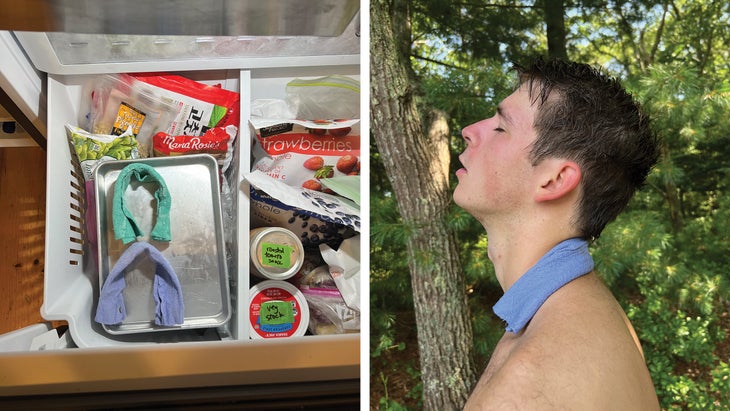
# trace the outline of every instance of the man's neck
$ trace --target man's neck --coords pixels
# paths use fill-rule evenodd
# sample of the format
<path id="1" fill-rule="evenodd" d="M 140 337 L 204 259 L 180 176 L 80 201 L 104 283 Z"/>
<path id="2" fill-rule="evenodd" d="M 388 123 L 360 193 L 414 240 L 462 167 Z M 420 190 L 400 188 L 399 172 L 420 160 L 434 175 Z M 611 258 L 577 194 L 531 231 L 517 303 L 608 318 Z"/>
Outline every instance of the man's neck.
<path id="1" fill-rule="evenodd" d="M 509 288 L 547 252 L 563 240 L 576 236 L 575 233 L 562 230 L 552 230 L 548 227 L 537 227 L 529 229 L 518 229 L 512 227 L 501 230 L 486 225 L 488 241 L 488 255 L 494 266 L 496 277 L 504 291 Z"/>

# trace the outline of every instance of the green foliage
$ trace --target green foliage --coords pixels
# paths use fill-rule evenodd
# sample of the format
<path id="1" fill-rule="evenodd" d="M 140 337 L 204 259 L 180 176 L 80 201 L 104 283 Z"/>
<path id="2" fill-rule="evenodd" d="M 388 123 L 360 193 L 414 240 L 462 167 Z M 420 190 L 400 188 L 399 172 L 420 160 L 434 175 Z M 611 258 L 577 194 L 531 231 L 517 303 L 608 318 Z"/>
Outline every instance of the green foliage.
<path id="1" fill-rule="evenodd" d="M 533 11 L 533 2 L 518 1 L 514 2 L 455 2 L 447 0 L 410 1 L 413 8 L 414 55 L 432 55 L 428 48 L 430 44 L 426 41 L 435 36 L 450 49 L 475 58 L 492 58 L 506 53 L 508 57 L 521 55 L 519 48 L 504 48 L 505 44 L 516 45 L 524 50 L 546 50 L 541 24 L 541 16 Z"/>
<path id="2" fill-rule="evenodd" d="M 642 79 L 636 91 L 637 95 L 654 118 L 655 127 L 661 134 L 667 149 L 654 183 L 661 187 L 676 186 L 682 196 L 684 212 L 694 216 L 702 212 L 701 207 L 706 207 L 710 192 L 727 187 L 730 161 L 727 155 L 730 138 L 727 132 L 730 120 L 726 114 L 730 104 L 730 84 L 725 79 L 717 80 L 700 75 L 696 69 L 677 63 L 653 66 Z"/>
<path id="3" fill-rule="evenodd" d="M 720 409 L 719 404 L 727 404 L 727 392 L 719 388 L 727 387 L 727 346 L 721 343 L 726 339 L 727 323 L 720 320 L 728 313 L 727 295 L 730 290 L 728 283 L 730 232 L 726 227 L 730 211 L 730 197 L 727 192 L 728 146 L 717 143 L 726 139 L 727 116 L 724 110 L 728 103 L 725 83 L 706 79 L 693 68 L 675 64 L 652 66 L 635 89 L 635 93 L 655 120 L 654 125 L 667 148 L 660 164 L 650 177 L 646 188 L 638 194 L 628 210 L 609 226 L 594 246 L 593 254 L 599 271 L 623 304 L 642 342 L 647 360 L 662 406 L 666 409 Z M 681 225 L 673 224 L 667 199 L 673 196 L 679 200 Z"/>
<path id="4" fill-rule="evenodd" d="M 608 227 L 594 247 L 593 253 L 598 270 L 620 299 L 642 342 L 648 365 L 663 407 L 667 409 L 706 409 L 709 405 L 726 403 L 728 393 L 719 389 L 727 385 L 727 366 L 717 354 L 718 344 L 725 340 L 726 332 L 722 327 L 720 316 L 727 312 L 727 304 L 722 296 L 727 294 L 728 288 L 721 275 L 702 260 L 687 260 L 681 255 L 702 239 L 683 235 L 672 236 L 666 224 L 653 213 L 639 210 L 626 213 Z M 713 264 L 719 269 L 721 264 Z"/>
<path id="5" fill-rule="evenodd" d="M 388 387 L 389 389 L 388 380 L 390 379 L 381 372 L 380 375 L 379 383 L 381 383 L 384 388 L 385 395 L 379 399 L 378 410 L 383 411 L 405 411 L 409 409 L 408 407 L 391 398 L 388 393 Z"/>
<path id="6" fill-rule="evenodd" d="M 476 289 L 470 294 L 469 302 L 472 315 L 472 319 L 474 338 L 476 361 L 477 366 L 484 368 L 495 346 L 504 333 L 504 323 L 493 315 L 489 309 L 496 301 L 485 297 L 490 295 L 494 298 L 501 293 L 501 288 L 497 285 L 490 287 L 492 291 L 486 291 L 487 288 Z"/>
<path id="7" fill-rule="evenodd" d="M 378 409 L 382 411 L 405 411 L 409 409 L 396 401 L 392 399 L 385 397 L 381 397 Z"/>
<path id="8" fill-rule="evenodd" d="M 420 397 L 420 375 L 417 370 L 418 362 L 409 357 L 402 355 L 408 350 L 417 350 L 417 344 L 409 335 L 401 324 L 410 322 L 403 319 L 405 312 L 413 312 L 413 304 L 408 262 L 406 252 L 406 243 L 410 230 L 402 221 L 398 213 L 396 200 L 391 194 L 390 184 L 382 167 L 378 153 L 371 150 L 371 194 L 370 207 L 371 211 L 370 244 L 370 327 L 371 387 L 372 391 L 382 393 L 374 399 L 379 410 L 397 411 L 409 409 L 407 402 L 418 404 Z M 388 376 L 404 372 L 402 370 L 409 370 L 410 387 L 406 393 L 391 396 L 392 379 Z"/>

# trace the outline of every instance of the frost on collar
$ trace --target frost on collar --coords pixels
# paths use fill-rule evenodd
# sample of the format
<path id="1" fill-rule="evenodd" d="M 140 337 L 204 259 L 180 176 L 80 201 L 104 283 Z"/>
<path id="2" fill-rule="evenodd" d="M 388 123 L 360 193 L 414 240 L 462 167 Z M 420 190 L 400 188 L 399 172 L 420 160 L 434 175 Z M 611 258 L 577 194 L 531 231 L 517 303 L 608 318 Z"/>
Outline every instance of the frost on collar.
<path id="1" fill-rule="evenodd" d="M 577 238 L 571 238 L 560 243 L 549 251 L 531 268 L 524 274 L 510 287 L 493 307 L 493 312 L 507 323 L 506 331 L 516 333 L 522 330 L 549 296 L 569 282 L 590 272 L 594 266 L 593 260 L 588 250 L 587 241 Z"/>

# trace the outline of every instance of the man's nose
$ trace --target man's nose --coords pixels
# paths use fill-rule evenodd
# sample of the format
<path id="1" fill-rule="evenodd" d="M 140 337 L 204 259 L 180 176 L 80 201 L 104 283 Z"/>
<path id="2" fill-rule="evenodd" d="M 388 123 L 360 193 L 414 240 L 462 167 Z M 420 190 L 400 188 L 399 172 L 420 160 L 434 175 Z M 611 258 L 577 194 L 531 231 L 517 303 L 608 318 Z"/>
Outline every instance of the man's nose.
<path id="1" fill-rule="evenodd" d="M 471 142 L 474 137 L 473 131 L 474 129 L 474 124 L 471 124 L 462 129 L 461 134 L 464 140 L 468 142 Z"/>

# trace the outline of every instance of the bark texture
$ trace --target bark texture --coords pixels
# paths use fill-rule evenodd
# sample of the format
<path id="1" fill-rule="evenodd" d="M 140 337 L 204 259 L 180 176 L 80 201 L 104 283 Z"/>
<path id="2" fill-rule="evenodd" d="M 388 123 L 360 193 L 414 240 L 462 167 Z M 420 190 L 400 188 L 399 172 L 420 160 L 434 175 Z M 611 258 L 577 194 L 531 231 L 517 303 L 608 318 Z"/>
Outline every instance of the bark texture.
<path id="1" fill-rule="evenodd" d="M 447 119 L 443 113 L 432 111 L 423 122 L 416 103 L 414 89 L 411 82 L 409 56 L 403 52 L 410 43 L 407 15 L 407 2 L 396 0 L 372 0 L 371 5 L 371 133 L 383 160 L 385 168 L 397 199 L 399 212 L 410 233 L 407 249 L 413 294 L 424 395 L 423 402 L 425 410 L 449 410 L 462 408 L 475 380 L 472 331 L 462 272 L 455 235 L 447 226 L 447 210 L 452 200 L 449 185 L 449 133 Z"/>

